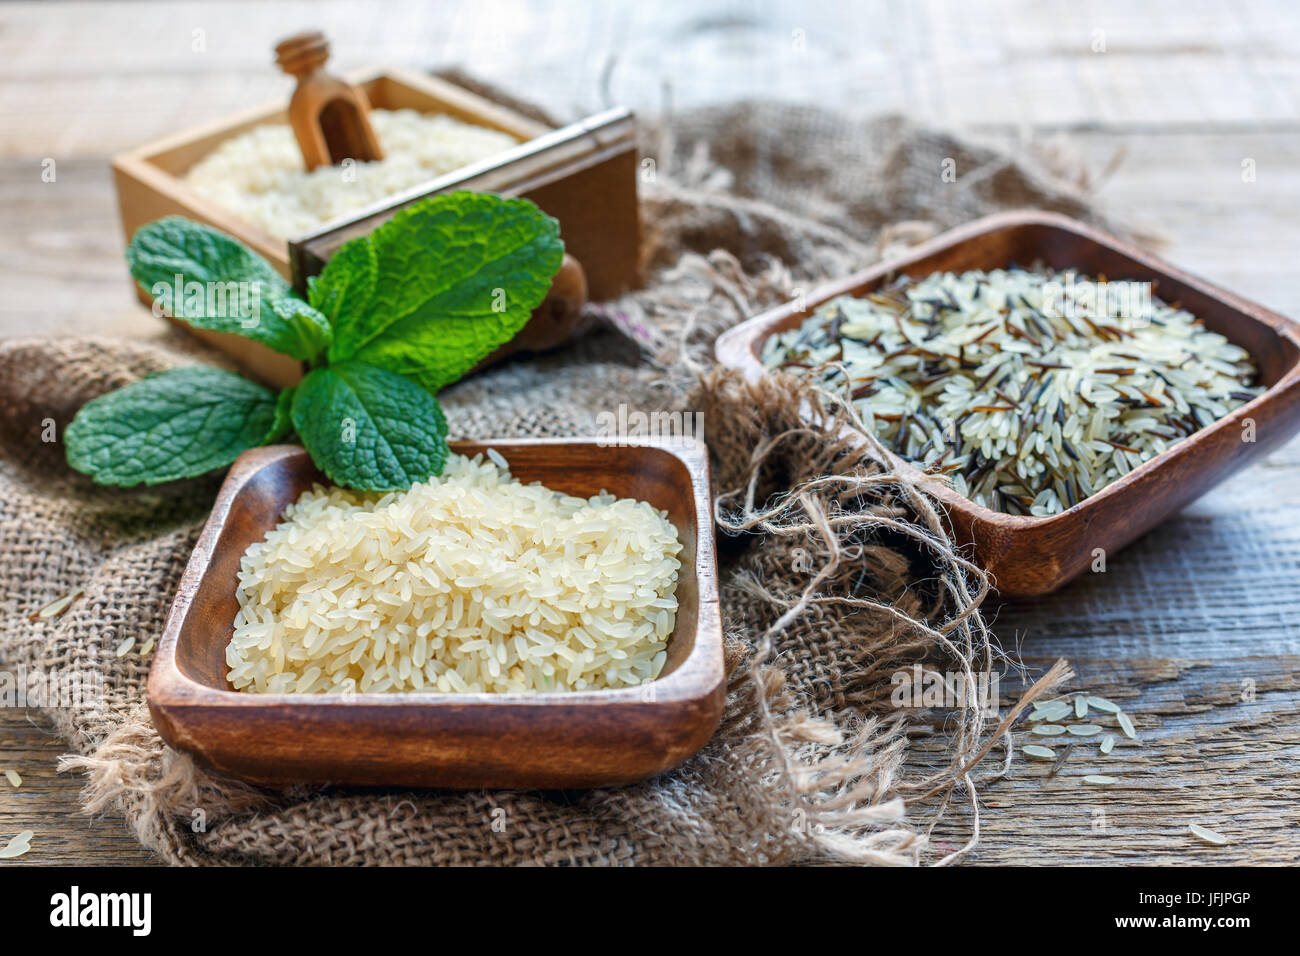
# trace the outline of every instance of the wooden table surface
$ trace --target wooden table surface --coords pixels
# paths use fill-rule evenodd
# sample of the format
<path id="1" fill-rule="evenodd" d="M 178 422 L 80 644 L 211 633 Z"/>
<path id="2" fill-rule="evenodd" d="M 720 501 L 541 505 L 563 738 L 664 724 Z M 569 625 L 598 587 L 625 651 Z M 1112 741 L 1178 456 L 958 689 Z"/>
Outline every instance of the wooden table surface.
<path id="1" fill-rule="evenodd" d="M 643 111 L 760 96 L 815 102 L 852 113 L 898 110 L 1023 149 L 1032 144 L 1068 151 L 1099 171 L 1122 149 L 1122 161 L 1095 193 L 1105 211 L 1165 238 L 1164 257 L 1284 314 L 1300 314 L 1300 8 L 1286 2 L 1177 2 L 1173 0 L 820 3 L 804 0 L 536 4 L 525 0 L 376 4 L 329 0 L 285 3 L 0 3 L 0 335 L 97 333 L 149 337 L 159 330 L 128 289 L 108 155 L 286 93 L 286 80 L 270 68 L 268 51 L 278 37 L 312 25 L 330 34 L 341 69 L 383 61 L 424 69 L 458 63 L 572 117 L 618 101 Z M 1042 601 L 998 610 L 995 631 L 1034 668 L 1068 655 L 1086 688 L 1121 702 L 1135 715 L 1141 739 L 1102 759 L 1083 741 L 1054 778 L 1040 765 L 1018 765 L 1010 779 L 987 789 L 978 863 L 1295 862 L 1300 856 L 1300 439 L 1231 480 L 1118 556 L 1107 570 Z M 29 827 L 40 835 L 22 862 L 148 863 L 119 819 L 76 816 L 78 780 L 54 773 L 63 746 L 35 713 L 0 712 L 0 767 L 20 770 L 21 788 L 0 787 L 0 838 Z M 1199 845 L 1185 834 L 1191 820 L 1216 828 L 1232 839 L 1223 849 Z M 1081 789 L 1078 776 L 1107 771 L 1122 781 L 1104 792 Z M 949 846 L 965 839 L 964 822 L 955 819 L 935 836 Z M 42 162 L 56 162 L 57 182 L 42 182 Z"/>

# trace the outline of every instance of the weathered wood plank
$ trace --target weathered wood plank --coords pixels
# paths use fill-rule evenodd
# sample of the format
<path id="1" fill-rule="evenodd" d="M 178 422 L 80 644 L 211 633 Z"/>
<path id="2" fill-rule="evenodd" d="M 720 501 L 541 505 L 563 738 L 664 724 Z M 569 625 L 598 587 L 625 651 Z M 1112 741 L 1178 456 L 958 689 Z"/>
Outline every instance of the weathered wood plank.
<path id="1" fill-rule="evenodd" d="M 673 0 L 652 4 L 575 4 L 557 9 L 517 0 L 487 0 L 451 8 L 408 2 L 385 5 L 383 16 L 359 17 L 353 0 L 280 3 L 80 3 L 7 5 L 0 13 L 0 117 L 8 134 L 0 144 L 0 156 L 21 155 L 35 143 L 59 156 L 102 155 L 152 140 L 169 128 L 200 123 L 288 91 L 288 81 L 270 66 L 275 41 L 310 22 L 334 40 L 334 63 L 346 69 L 381 61 L 421 69 L 456 62 L 488 79 L 523 89 L 564 115 L 591 112 L 608 96 L 644 112 L 759 95 L 862 112 L 897 110 L 948 125 L 1007 123 L 1053 128 L 1166 124 L 1222 125 L 1300 123 L 1300 8 L 1283 2 L 1177 4 L 1051 0 L 830 3 Z M 1097 30 L 1106 48 L 1094 53 Z"/>
<path id="2" fill-rule="evenodd" d="M 48 721 L 35 712 L 0 709 L 0 773 L 11 768 L 22 776 L 22 786 L 14 788 L 0 775 L 0 846 L 21 830 L 34 830 L 30 851 L 20 858 L 0 861 L 0 866 L 69 864 L 106 865 L 140 865 L 157 861 L 136 842 L 121 819 L 112 815 L 94 819 L 81 815 L 77 797 L 83 782 L 79 774 L 59 774 L 56 769 L 59 757 L 67 751 L 67 746 L 48 726 Z"/>
<path id="3" fill-rule="evenodd" d="M 332 35 L 340 69 L 382 61 L 420 68 L 460 62 L 492 81 L 523 90 L 564 117 L 593 111 L 609 97 L 644 111 L 769 95 L 859 113 L 892 110 L 991 136 L 1016 149 L 1059 129 L 1090 167 L 1100 169 L 1121 144 L 1128 156 L 1097 196 L 1115 218 L 1164 233 L 1168 259 L 1287 314 L 1300 315 L 1300 289 L 1294 281 L 1300 230 L 1300 8 L 1285 2 L 1175 4 L 1127 0 L 818 4 L 785 0 L 758 5 L 720 0 L 541 8 L 524 0 L 492 0 L 447 8 L 406 1 L 360 21 L 353 0 L 273 4 L 129 2 L 7 5 L 0 9 L 0 261 L 5 264 L 0 336 L 91 333 L 154 338 L 164 330 L 130 295 L 107 155 L 287 92 L 288 82 L 269 65 L 274 40 L 310 24 Z M 1012 778 L 987 790 L 983 840 L 975 862 L 1296 862 L 1300 727 L 1296 653 L 1300 648 L 1300 442 L 1293 442 L 1111 560 L 1109 569 L 1035 605 L 1002 608 L 995 627 L 1004 645 L 1044 660 L 1071 655 L 1087 688 L 1133 706 L 1144 744 L 1118 748 L 1103 766 L 1125 781 L 1106 792 L 1080 791 L 1082 742 L 1057 780 L 1045 781 L 1041 765 L 1018 765 Z M 0 838 L 27 827 L 38 831 L 25 862 L 141 863 L 149 860 L 117 818 L 91 822 L 76 814 L 80 778 L 53 772 L 63 745 L 20 712 L 0 712 L 0 765 L 23 773 L 23 788 L 0 787 Z M 1183 833 L 1190 818 L 1218 828 L 1234 841 L 1222 850 L 1194 845 Z M 954 847 L 965 837 L 957 815 L 936 835 Z M 57 182 L 41 182 L 41 159 L 57 161 Z M 1244 158 L 1256 160 L 1255 182 L 1240 179 Z M 1256 680 L 1256 700 L 1238 699 L 1246 678 Z M 1093 52 L 1094 30 L 1105 30 L 1106 52 Z M 1096 808 L 1105 811 L 1106 830 L 1092 830 Z"/>
<path id="4" fill-rule="evenodd" d="M 1097 656 L 1073 661 L 1079 676 L 1068 689 L 1082 689 L 1119 703 L 1134 720 L 1139 740 L 1128 740 L 1116 729 L 1113 717 L 1093 711 L 1087 719 L 1105 726 L 1118 740 L 1111 755 L 1099 754 L 1100 737 L 1072 738 L 1073 749 L 1058 773 L 1050 777 L 1051 763 L 1019 760 L 1006 779 L 982 787 L 982 839 L 973 863 L 1121 864 L 1295 864 L 1300 851 L 1300 656 L 1230 657 L 1211 659 L 1146 658 L 1117 660 Z M 969 812 L 958 810 L 935 829 L 940 851 L 959 848 L 969 831 Z M 1228 846 L 1205 846 L 1187 831 L 1193 821 L 1228 836 Z M 1086 773 L 1117 777 L 1118 783 L 1101 789 L 1081 782 Z M 1050 741 L 1029 733 L 1023 719 L 1015 736 L 1016 746 Z M 1052 661 L 1037 658 L 1025 661 L 1039 673 Z"/>

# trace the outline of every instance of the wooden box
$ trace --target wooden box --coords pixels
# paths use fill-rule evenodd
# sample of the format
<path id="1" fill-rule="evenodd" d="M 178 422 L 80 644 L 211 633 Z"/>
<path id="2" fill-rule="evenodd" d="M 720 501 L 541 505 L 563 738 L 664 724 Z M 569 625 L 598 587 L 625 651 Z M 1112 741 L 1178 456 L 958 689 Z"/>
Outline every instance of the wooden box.
<path id="1" fill-rule="evenodd" d="M 634 117 L 626 108 L 612 109 L 563 128 L 552 129 L 505 106 L 434 77 L 391 68 L 368 70 L 347 78 L 364 89 L 373 107 L 438 112 L 511 134 L 522 141 L 515 148 L 437 178 L 285 242 L 243 222 L 188 187 L 181 178 L 190 167 L 224 141 L 263 123 L 287 123 L 286 101 L 262 106 L 199 129 L 189 130 L 116 156 L 112 165 L 126 241 L 140 226 L 168 215 L 178 215 L 210 225 L 240 239 L 273 264 L 300 291 L 344 241 L 374 229 L 402 207 L 428 195 L 462 189 L 527 197 L 559 221 L 566 251 L 578 259 L 586 273 L 589 296 L 597 301 L 614 297 L 635 284 L 638 265 L 639 227 L 636 186 L 637 166 Z M 230 354 L 254 374 L 279 387 L 294 384 L 301 378 L 300 363 L 238 336 L 190 330 Z"/>

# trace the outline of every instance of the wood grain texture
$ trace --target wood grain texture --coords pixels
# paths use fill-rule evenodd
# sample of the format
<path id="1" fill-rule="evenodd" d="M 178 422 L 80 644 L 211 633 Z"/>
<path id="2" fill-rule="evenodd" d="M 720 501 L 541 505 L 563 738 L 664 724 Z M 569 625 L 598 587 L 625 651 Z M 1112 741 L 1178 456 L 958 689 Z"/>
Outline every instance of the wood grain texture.
<path id="1" fill-rule="evenodd" d="M 755 380 L 768 374 L 760 356 L 769 337 L 798 327 L 821 306 L 844 295 L 862 297 L 900 273 L 919 279 L 934 273 L 1002 269 L 1014 263 L 1041 262 L 1060 273 L 1071 269 L 1084 276 L 1150 283 L 1164 301 L 1175 302 L 1251 355 L 1268 390 L 1060 513 L 1043 517 L 1006 514 L 981 506 L 904 459 L 887 452 L 890 466 L 915 479 L 946 506 L 946 522 L 958 543 L 972 546 L 976 561 L 990 573 L 1003 598 L 1031 598 L 1049 594 L 1089 568 L 1098 555 L 1111 556 L 1236 471 L 1281 446 L 1300 429 L 1300 324 L 1227 292 L 1154 257 L 1136 246 L 1061 215 L 1030 211 L 996 214 L 957 228 L 920 245 L 900 258 L 879 263 L 750 319 L 724 333 L 716 343 L 717 361 Z M 1245 423 L 1251 423 L 1252 441 L 1242 441 Z"/>
<path id="2" fill-rule="evenodd" d="M 490 442 L 452 442 L 452 452 L 473 457 L 490 447 L 506 458 L 514 478 L 587 499 L 603 492 L 645 501 L 668 514 L 681 542 L 676 618 L 662 675 L 646 686 L 557 693 L 517 693 L 300 695 L 239 693 L 227 682 L 226 648 L 233 632 L 239 563 L 249 545 L 264 538 L 290 503 L 324 479 L 301 446 L 280 445 L 246 451 L 232 466 L 183 575 L 150 669 L 146 699 L 161 737 L 209 767 L 244 780 L 275 787 L 299 783 L 466 788 L 563 788 L 617 785 L 644 779 L 680 764 L 707 743 L 722 713 L 725 680 L 708 462 L 703 445 L 652 441 L 622 447 L 604 446 L 594 440 L 514 439 Z"/>
<path id="3" fill-rule="evenodd" d="M 84 781 L 79 775 L 57 773 L 58 760 L 69 748 L 39 712 L 22 709 L 0 709 L 0 846 L 21 830 L 34 830 L 29 853 L 13 860 L 0 860 L 0 867 L 94 862 L 103 865 L 147 865 L 157 860 L 139 845 L 121 818 L 109 813 L 92 819 L 81 812 L 78 795 Z M 9 768 L 19 772 L 23 782 L 19 788 L 12 788 L 1 774 Z"/>
<path id="4" fill-rule="evenodd" d="M 1294 704 L 1300 692 L 1300 656 L 1112 659 L 1104 657 L 1074 658 L 1078 678 L 1067 687 L 1103 696 L 1121 705 L 1134 721 L 1138 740 L 1129 740 L 1116 729 L 1113 717 L 1092 711 L 1087 718 L 1107 728 L 1100 736 L 1072 739 L 1073 747 L 1058 773 L 1050 775 L 1051 764 L 1019 759 L 1007 779 L 981 787 L 983 842 L 976 859 L 980 863 L 1215 865 L 1241 864 L 1294 865 L 1300 858 L 1300 779 L 1294 770 L 1300 758 L 1300 714 Z M 935 838 L 950 851 L 966 842 L 971 822 L 969 810 L 957 810 L 936 829 Z M 1230 842 L 1221 848 L 1202 844 L 1187 831 L 1193 821 L 1226 835 Z M 1102 789 L 1082 783 L 1084 774 L 1112 775 L 1118 782 Z M 1022 718 L 1014 746 L 1045 741 L 1029 734 Z M 1101 756 L 1097 747 L 1106 732 L 1117 740 L 1113 753 Z M 936 757 L 936 746 L 920 736 L 912 744 Z M 1040 673 L 1052 660 L 1036 657 L 1025 662 Z"/>
<path id="5" fill-rule="evenodd" d="M 355 0 L 292 0 L 277 4 L 111 2 L 0 4 L 0 248 L 5 294 L 0 300 L 0 336 L 114 334 L 147 340 L 167 333 L 135 300 L 122 266 L 122 242 L 107 157 L 288 93 L 290 82 L 267 66 L 269 45 L 306 24 L 317 24 L 334 38 L 334 62 L 345 72 L 381 61 L 420 70 L 457 62 L 570 120 L 620 102 L 645 114 L 748 97 L 775 97 L 858 114 L 897 111 L 992 140 L 1013 152 L 1057 150 L 1095 172 L 1120 159 L 1109 176 L 1094 177 L 1090 190 L 1103 212 L 1160 240 L 1162 257 L 1286 315 L 1300 316 L 1300 7 L 1288 0 L 1198 0 L 1173 6 L 1157 0 L 876 0 L 850 4 L 773 0 L 760 6 L 736 0 L 541 5 L 524 0 L 482 0 L 474 4 L 389 3 L 380 17 L 357 18 Z M 1028 787 L 1037 768 L 1018 767 L 1013 783 L 1027 787 L 1013 808 L 986 811 L 975 863 L 1257 862 L 1300 853 L 1294 823 L 1261 848 L 1215 816 L 1234 842 L 1221 850 L 1166 845 L 1169 801 L 1192 799 L 1200 812 L 1227 805 L 1255 831 L 1294 802 L 1300 759 L 1284 742 L 1300 735 L 1300 692 L 1277 689 L 1260 697 L 1274 710 L 1262 729 L 1247 709 L 1183 707 L 1212 677 L 1231 684 L 1240 660 L 1284 661 L 1300 649 L 1300 441 L 1294 441 L 1229 480 L 1127 548 L 1104 575 L 1085 575 L 1046 599 L 992 610 L 1002 645 L 1043 660 L 1068 655 L 1089 682 L 1092 662 L 1107 668 L 1112 696 L 1132 687 L 1176 712 L 1159 718 L 1210 741 L 1197 760 L 1178 744 L 1156 766 L 1167 789 L 1088 795 L 1121 805 L 1126 825 L 1096 838 L 1073 801 L 1047 801 Z M 32 826 L 38 833 L 22 863 L 141 863 L 149 859 L 117 819 L 89 822 L 75 813 L 81 778 L 53 773 L 62 745 L 19 713 L 0 711 L 0 748 L 35 785 L 0 793 L 1 833 Z M 938 836 L 960 845 L 966 824 L 956 816 Z M 57 182 L 41 181 L 45 159 L 57 161 Z M 1105 30 L 1106 52 L 1092 52 L 1093 31 Z M 1241 163 L 1256 160 L 1257 178 L 1244 183 Z"/>

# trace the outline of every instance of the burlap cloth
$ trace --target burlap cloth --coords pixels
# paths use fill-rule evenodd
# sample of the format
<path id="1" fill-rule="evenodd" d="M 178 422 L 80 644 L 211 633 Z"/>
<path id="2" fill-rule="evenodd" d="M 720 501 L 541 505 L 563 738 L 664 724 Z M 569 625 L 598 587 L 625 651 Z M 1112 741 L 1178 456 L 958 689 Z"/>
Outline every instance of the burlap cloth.
<path id="1" fill-rule="evenodd" d="M 642 183 L 646 276 L 644 289 L 595 310 L 607 327 L 572 348 L 491 370 L 443 393 L 453 432 L 466 437 L 595 434 L 597 412 L 628 408 L 702 410 L 715 467 L 730 686 L 722 725 L 702 752 L 679 769 L 637 786 L 580 792 L 370 792 L 323 788 L 269 794 L 207 772 L 159 740 L 142 701 L 148 659 L 114 652 L 130 636 L 139 648 L 161 631 L 173 591 L 215 495 L 220 475 L 137 492 L 101 489 L 66 469 L 60 444 L 41 440 L 50 419 L 60 432 L 84 400 L 150 372 L 195 359 L 195 346 L 67 339 L 11 341 L 0 346 L 0 587 L 3 613 L 0 670 L 55 675 L 103 686 L 89 701 L 45 710 L 70 747 L 66 767 L 87 775 L 86 812 L 121 814 L 143 844 L 172 863 L 389 864 L 401 863 L 746 864 L 813 862 L 944 862 L 969 851 L 976 839 L 976 778 L 1002 772 L 1010 758 L 1005 737 L 972 707 L 939 717 L 943 747 L 909 748 L 909 720 L 889 705 L 890 675 L 900 666 L 922 659 L 947 672 L 1000 667 L 979 612 L 984 582 L 943 541 L 937 515 L 922 495 L 829 436 L 845 423 L 832 403 L 812 423 L 799 419 L 800 387 L 786 379 L 753 389 L 712 368 L 712 341 L 721 330 L 819 280 L 864 266 L 888 248 L 997 209 L 1034 206 L 1091 218 L 1078 189 L 1041 166 L 892 118 L 853 123 L 813 109 L 753 104 L 687 113 L 645 134 L 655 174 Z M 942 859 L 926 835 L 944 810 L 963 822 L 964 847 Z M 61 618 L 32 621 L 33 612 L 76 590 L 84 592 Z M 956 183 L 940 176 L 944 159 L 955 161 Z"/>

